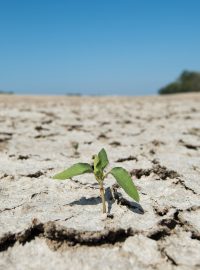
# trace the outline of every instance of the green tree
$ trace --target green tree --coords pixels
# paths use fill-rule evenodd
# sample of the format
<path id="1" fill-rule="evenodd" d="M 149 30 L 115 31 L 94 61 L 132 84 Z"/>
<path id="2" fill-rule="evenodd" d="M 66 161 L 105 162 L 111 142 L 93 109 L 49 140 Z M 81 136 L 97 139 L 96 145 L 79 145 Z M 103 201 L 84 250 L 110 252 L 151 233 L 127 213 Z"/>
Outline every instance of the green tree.
<path id="1" fill-rule="evenodd" d="M 160 95 L 165 94 L 173 94 L 177 93 L 194 92 L 200 92 L 200 72 L 184 71 L 183 71 L 179 77 L 175 82 L 173 82 L 162 88 L 158 91 Z"/>

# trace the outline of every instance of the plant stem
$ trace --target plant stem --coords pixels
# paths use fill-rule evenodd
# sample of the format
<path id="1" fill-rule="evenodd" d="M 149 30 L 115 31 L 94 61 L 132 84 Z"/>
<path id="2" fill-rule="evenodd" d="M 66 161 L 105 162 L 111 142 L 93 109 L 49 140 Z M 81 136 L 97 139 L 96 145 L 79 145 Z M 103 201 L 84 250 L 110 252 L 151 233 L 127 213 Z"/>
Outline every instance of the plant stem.
<path id="1" fill-rule="evenodd" d="M 105 174 L 104 175 L 102 179 L 103 180 L 109 175 L 111 171 L 110 171 Z"/>
<path id="2" fill-rule="evenodd" d="M 103 211 L 103 213 L 106 213 L 106 209 L 105 198 L 105 194 L 103 184 L 104 183 L 100 181 L 99 183 L 100 187 L 100 193 L 102 201 Z"/>

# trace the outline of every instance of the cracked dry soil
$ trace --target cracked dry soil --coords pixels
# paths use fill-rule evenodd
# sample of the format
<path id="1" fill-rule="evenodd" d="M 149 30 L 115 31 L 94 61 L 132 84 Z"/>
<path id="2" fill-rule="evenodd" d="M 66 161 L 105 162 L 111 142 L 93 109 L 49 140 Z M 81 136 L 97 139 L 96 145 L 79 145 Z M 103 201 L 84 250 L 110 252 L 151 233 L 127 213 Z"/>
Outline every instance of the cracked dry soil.
<path id="1" fill-rule="evenodd" d="M 200 94 L 189 94 L 164 97 L 41 97 L 0 96 L 0 254 L 0 269 L 82 269 L 149 269 L 200 269 L 200 128 Z M 107 151 L 112 166 L 123 166 L 130 172 L 141 196 L 140 205 L 132 201 L 115 183 L 110 175 L 105 184 L 108 210 L 109 214 L 107 218 L 101 214 L 102 207 L 97 184 L 91 175 L 76 176 L 74 181 L 57 181 L 50 179 L 54 174 L 78 161 L 90 162 L 90 157 L 104 146 Z"/>

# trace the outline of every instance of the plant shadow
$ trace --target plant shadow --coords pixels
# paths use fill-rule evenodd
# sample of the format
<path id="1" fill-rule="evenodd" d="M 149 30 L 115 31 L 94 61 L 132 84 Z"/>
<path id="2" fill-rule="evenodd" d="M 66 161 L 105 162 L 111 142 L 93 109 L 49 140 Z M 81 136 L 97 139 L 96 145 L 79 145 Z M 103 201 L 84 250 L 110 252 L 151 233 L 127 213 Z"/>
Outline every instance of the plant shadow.
<path id="1" fill-rule="evenodd" d="M 72 201 L 74 202 L 69 203 L 70 206 L 77 205 L 96 205 L 101 203 L 101 199 L 98 195 L 98 197 L 93 197 L 87 198 L 83 196 L 84 197 L 82 197 L 78 200 Z"/>
<path id="2" fill-rule="evenodd" d="M 131 211 L 134 213 L 139 214 L 144 214 L 144 210 L 140 204 L 132 201 L 130 201 L 124 198 L 121 193 L 115 190 L 114 195 L 112 194 L 110 186 L 105 189 L 105 195 L 106 201 L 108 205 L 108 214 L 111 214 L 112 206 L 116 201 L 117 203 L 117 204 L 125 206 Z M 71 203 L 67 204 L 71 206 L 76 205 L 94 205 L 101 204 L 101 200 L 100 196 L 87 198 L 83 196 L 78 200 L 72 201 Z"/>
<path id="3" fill-rule="evenodd" d="M 112 207 L 113 203 L 118 202 L 116 203 L 125 206 L 131 211 L 134 213 L 142 215 L 143 213 L 144 215 L 144 210 L 140 204 L 136 202 L 130 201 L 124 198 L 122 194 L 119 192 L 115 191 L 113 195 L 109 186 L 105 191 L 106 200 L 108 204 L 108 213 L 110 214 Z"/>

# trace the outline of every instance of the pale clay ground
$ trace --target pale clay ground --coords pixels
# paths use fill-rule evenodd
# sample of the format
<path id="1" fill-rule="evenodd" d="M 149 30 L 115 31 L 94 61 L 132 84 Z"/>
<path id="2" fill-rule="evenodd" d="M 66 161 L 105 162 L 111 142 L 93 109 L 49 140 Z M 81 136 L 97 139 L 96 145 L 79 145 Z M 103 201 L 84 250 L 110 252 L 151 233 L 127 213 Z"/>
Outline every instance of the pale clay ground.
<path id="1" fill-rule="evenodd" d="M 41 97 L 0 96 L 0 262 L 0 269 L 15 269 L 19 270 L 38 269 L 74 269 L 80 270 L 93 269 L 97 270 L 120 269 L 128 270 L 141 269 L 184 269 L 200 269 L 200 122 L 200 94 L 189 94 L 164 97 Z M 130 172 L 141 196 L 140 205 L 134 203 L 119 187 L 115 190 L 113 199 L 110 187 L 115 183 L 111 175 L 105 183 L 109 214 L 108 218 L 101 214 L 102 208 L 98 188 L 92 175 L 87 174 L 74 178 L 74 181 L 60 181 L 52 180 L 53 175 L 76 162 L 91 162 L 90 157 L 103 147 L 107 150 L 111 166 L 122 166 Z M 73 146 L 78 142 L 78 150 Z"/>

